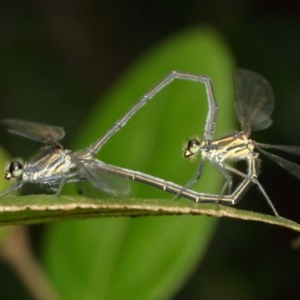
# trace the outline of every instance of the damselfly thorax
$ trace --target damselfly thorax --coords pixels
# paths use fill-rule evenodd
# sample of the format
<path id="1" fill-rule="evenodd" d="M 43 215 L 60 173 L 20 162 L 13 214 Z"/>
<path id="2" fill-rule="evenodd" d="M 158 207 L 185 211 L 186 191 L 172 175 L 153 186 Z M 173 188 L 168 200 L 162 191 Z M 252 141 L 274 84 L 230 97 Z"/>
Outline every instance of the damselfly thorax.
<path id="1" fill-rule="evenodd" d="M 53 147 L 48 147 L 43 151 L 29 163 L 24 164 L 22 179 L 24 181 L 33 182 L 41 179 L 42 177 L 46 181 L 56 176 L 63 176 L 71 171 L 76 169 L 76 163 L 72 159 L 71 152 L 67 150 L 55 146 Z"/>
<path id="2" fill-rule="evenodd" d="M 215 140 L 210 143 L 206 141 L 202 141 L 201 143 L 199 139 L 193 139 L 189 140 L 183 151 L 183 156 L 189 159 L 193 159 L 200 153 L 201 156 L 211 161 L 214 161 L 220 164 L 227 160 L 233 160 L 231 161 L 241 160 L 245 160 L 246 158 L 250 158 L 256 155 L 254 152 L 255 147 L 253 141 L 247 137 L 247 135 L 243 132 L 238 132 L 229 134 L 221 138 Z"/>

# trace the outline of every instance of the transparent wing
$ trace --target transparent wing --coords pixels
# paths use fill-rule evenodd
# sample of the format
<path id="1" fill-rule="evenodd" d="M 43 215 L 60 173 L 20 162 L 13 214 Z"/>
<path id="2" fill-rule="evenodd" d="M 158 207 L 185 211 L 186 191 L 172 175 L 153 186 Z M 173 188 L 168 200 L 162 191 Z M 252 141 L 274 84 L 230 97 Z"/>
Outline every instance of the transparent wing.
<path id="1" fill-rule="evenodd" d="M 39 123 L 28 121 L 16 119 L 3 119 L 2 121 L 9 129 L 7 130 L 11 133 L 18 135 L 37 141 L 47 144 L 58 144 L 57 142 L 61 140 L 65 135 L 65 130 L 61 127 L 55 126 Z"/>
<path id="2" fill-rule="evenodd" d="M 235 107 L 238 119 L 242 129 L 249 137 L 251 130 L 262 130 L 268 128 L 272 123 L 270 116 L 272 114 L 274 107 L 274 97 L 271 85 L 269 83 L 264 77 L 254 72 L 242 69 L 238 69 L 235 73 L 234 78 L 236 97 Z"/>
<path id="3" fill-rule="evenodd" d="M 279 156 L 273 154 L 261 149 L 262 148 L 257 147 L 258 150 L 265 155 L 270 159 L 276 163 L 288 172 L 299 179 L 300 179 L 300 166 Z"/>
<path id="4" fill-rule="evenodd" d="M 256 142 L 254 142 L 256 146 L 269 149 L 273 149 L 297 155 L 300 155 L 300 146 L 282 145 L 277 145 L 267 144 Z"/>
<path id="5" fill-rule="evenodd" d="M 114 196 L 126 196 L 130 194 L 131 188 L 129 180 L 110 173 L 105 173 L 105 164 L 97 159 L 82 159 L 77 161 L 77 165 L 80 171 L 86 179 L 92 183 L 95 188 L 102 190 L 107 193 Z"/>

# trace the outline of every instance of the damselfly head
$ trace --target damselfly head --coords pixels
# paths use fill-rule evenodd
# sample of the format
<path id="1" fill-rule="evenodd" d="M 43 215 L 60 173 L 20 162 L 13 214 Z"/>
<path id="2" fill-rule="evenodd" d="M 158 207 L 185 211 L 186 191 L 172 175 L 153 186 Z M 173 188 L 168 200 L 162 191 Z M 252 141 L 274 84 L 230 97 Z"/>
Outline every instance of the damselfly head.
<path id="1" fill-rule="evenodd" d="M 23 162 L 22 162 L 18 160 L 12 160 L 8 165 L 5 172 L 5 179 L 9 180 L 13 179 L 17 179 L 21 177 L 23 173 L 23 166 L 24 166 Z"/>
<path id="2" fill-rule="evenodd" d="M 201 143 L 199 139 L 190 139 L 187 143 L 183 150 L 183 154 L 184 158 L 193 159 L 195 158 L 200 151 L 201 149 Z"/>

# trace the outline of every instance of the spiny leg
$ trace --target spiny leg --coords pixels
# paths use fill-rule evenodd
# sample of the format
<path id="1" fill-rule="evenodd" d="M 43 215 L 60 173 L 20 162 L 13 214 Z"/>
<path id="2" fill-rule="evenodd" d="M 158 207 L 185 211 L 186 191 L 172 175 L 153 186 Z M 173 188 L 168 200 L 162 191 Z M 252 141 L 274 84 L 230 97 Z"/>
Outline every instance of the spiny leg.
<path id="1" fill-rule="evenodd" d="M 238 185 L 231 195 L 227 196 L 222 196 L 219 202 L 228 204 L 230 200 L 231 205 L 235 205 L 240 201 L 242 197 L 250 187 L 252 184 L 253 186 L 253 181 L 252 181 L 248 178 L 244 178 L 242 182 Z M 224 201 L 225 200 L 227 201 Z"/>
<path id="2" fill-rule="evenodd" d="M 172 200 L 175 201 L 179 199 L 180 198 L 183 191 L 188 189 L 196 183 L 200 178 L 202 174 L 204 163 L 204 159 L 201 157 L 200 161 L 195 174 L 179 191 L 176 196 L 173 197 Z"/>
<path id="3" fill-rule="evenodd" d="M 60 196 L 60 195 L 62 191 L 63 187 L 67 181 L 67 179 L 64 173 L 62 173 L 61 176 L 61 181 L 60 181 L 57 189 L 55 194 L 56 196 Z"/>
<path id="4" fill-rule="evenodd" d="M 223 163 L 221 166 L 220 164 L 213 161 L 211 161 L 211 163 L 222 175 L 226 180 L 225 183 L 224 183 L 220 193 L 220 198 L 224 195 L 227 188 L 228 188 L 228 194 L 231 194 L 232 190 L 232 183 L 233 185 L 232 177 L 226 169 L 225 170 Z"/>
<path id="5" fill-rule="evenodd" d="M 12 186 L 6 189 L 2 192 L 0 194 L 0 198 L 3 198 L 9 194 L 14 192 L 20 189 L 21 189 L 21 188 L 24 184 L 24 182 L 22 181 L 20 181 L 18 182 Z"/>
<path id="6" fill-rule="evenodd" d="M 229 194 L 230 194 L 232 190 L 232 177 L 224 168 L 224 167 L 218 164 L 213 161 L 211 161 L 212 165 L 219 171 L 226 180 L 226 181 L 223 186 L 219 195 L 219 197 L 220 201 L 225 192 L 228 187 L 228 189 Z M 204 164 L 204 159 L 201 157 L 200 161 L 195 174 L 193 178 L 186 184 L 183 187 L 183 189 L 188 189 L 197 182 L 200 178 L 201 177 Z M 179 193 L 174 199 L 178 199 L 180 195 Z"/>
<path id="7" fill-rule="evenodd" d="M 183 187 L 183 188 L 188 189 L 196 183 L 200 178 L 201 177 L 204 165 L 204 159 L 201 157 L 200 161 L 195 174 Z"/>
<path id="8" fill-rule="evenodd" d="M 223 165 L 225 169 L 242 177 L 245 178 L 245 181 L 249 181 L 256 185 L 259 189 L 265 198 L 268 204 L 276 216 L 280 216 L 279 215 L 272 202 L 265 190 L 258 180 L 257 178 L 258 174 L 257 168 L 258 162 L 258 156 L 254 156 L 256 157 L 248 158 L 247 163 L 248 161 L 248 173 L 246 174 L 230 166 L 226 165 Z M 237 202 L 241 199 L 236 198 L 234 204 L 239 203 Z"/>

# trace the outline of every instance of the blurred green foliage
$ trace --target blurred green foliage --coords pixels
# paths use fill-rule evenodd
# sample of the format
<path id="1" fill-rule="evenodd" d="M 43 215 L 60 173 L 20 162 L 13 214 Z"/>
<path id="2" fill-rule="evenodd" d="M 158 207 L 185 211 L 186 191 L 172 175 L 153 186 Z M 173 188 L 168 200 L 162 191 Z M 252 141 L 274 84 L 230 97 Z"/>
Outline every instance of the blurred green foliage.
<path id="1" fill-rule="evenodd" d="M 276 100 L 276 105 L 273 117 L 274 123 L 270 129 L 252 134 L 258 141 L 282 144 L 300 144 L 298 128 L 300 104 L 299 67 L 300 34 L 299 1 L 273 2 L 261 0 L 247 1 L 150 1 L 78 1 L 64 2 L 54 0 L 50 1 L 0 1 L 0 29 L 1 33 L 0 54 L 0 92 L 1 118 L 14 117 L 64 126 L 67 133 L 64 145 L 70 148 L 79 130 L 83 127 L 83 135 L 88 134 L 83 126 L 89 117 L 96 101 L 108 99 L 103 94 L 141 54 L 172 35 L 192 26 L 208 25 L 219 33 L 227 43 L 239 67 L 250 69 L 264 75 L 273 86 Z M 190 277 L 174 299 L 299 299 L 299 253 L 288 247 L 295 236 L 292 232 L 260 224 L 222 219 L 216 231 L 200 267 Z M 299 220 L 298 180 L 264 159 L 260 180 L 278 210 L 282 215 L 294 220 Z M 31 299 L 25 286 L 20 283 L 14 271 L 1 260 L 0 275 L 1 296 L 11 299 Z M 1 126 L 1 143 L 12 156 L 30 157 L 39 146 L 33 142 L 6 134 Z M 257 190 L 252 188 L 237 207 L 262 211 L 268 208 Z M 84 147 L 104 132 L 126 110 L 127 105 L 109 119 L 98 131 L 92 129 L 92 135 L 76 143 L 79 148 Z M 219 134 L 228 133 L 222 114 L 232 110 L 232 105 L 223 98 L 223 87 L 215 92 L 221 108 L 218 126 Z M 182 138 L 172 149 L 178 163 L 182 162 L 186 171 L 192 174 L 196 165 L 179 159 Z M 39 254 L 40 241 L 43 231 L 40 226 L 31 226 L 33 249 Z M 125 128 L 104 148 L 99 157 L 104 160 L 117 163 L 120 158 L 104 156 L 121 135 L 125 134 Z M 186 71 L 206 72 L 213 77 L 216 86 L 223 79 L 209 70 L 196 70 L 190 66 Z M 133 191 L 139 195 L 154 194 L 154 188 L 143 191 L 133 183 Z M 201 133 L 203 127 L 200 123 L 197 128 L 191 128 L 184 133 L 188 136 Z M 145 81 L 148 85 L 141 93 L 152 87 L 160 78 Z M 182 176 L 178 181 L 184 182 L 186 178 L 175 170 L 169 177 Z M 117 145 L 120 152 L 129 151 L 123 145 Z M 131 134 L 127 139 L 137 149 Z M 125 100 L 135 102 L 140 95 L 130 98 Z M 206 186 L 199 185 L 197 190 L 205 190 Z M 170 70 L 161 71 L 161 78 Z M 208 165 L 204 172 L 210 176 Z M 159 176 L 165 175 L 159 167 Z M 135 117 L 128 126 L 137 122 Z M 128 166 L 133 167 L 132 162 L 128 161 Z M 169 163 L 165 169 L 172 169 Z M 104 108 L 110 103 L 102 103 Z M 220 62 L 217 58 L 215 66 Z M 76 241 L 75 247 L 80 247 Z"/>

